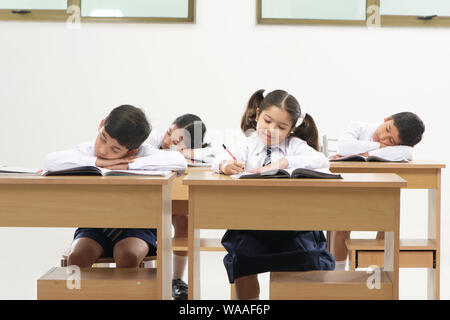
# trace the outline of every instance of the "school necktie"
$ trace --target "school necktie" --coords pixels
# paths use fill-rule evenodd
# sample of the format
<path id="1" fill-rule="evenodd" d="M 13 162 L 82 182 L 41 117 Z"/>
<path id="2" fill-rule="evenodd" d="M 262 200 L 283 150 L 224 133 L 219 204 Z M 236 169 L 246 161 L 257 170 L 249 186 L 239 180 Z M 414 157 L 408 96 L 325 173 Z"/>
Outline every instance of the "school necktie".
<path id="1" fill-rule="evenodd" d="M 263 163 L 263 167 L 268 165 L 271 164 L 271 146 L 266 146 L 266 157 Z"/>
<path id="2" fill-rule="evenodd" d="M 113 241 L 115 241 L 122 233 L 122 229 L 116 228 L 104 228 L 103 231 L 105 235 Z"/>

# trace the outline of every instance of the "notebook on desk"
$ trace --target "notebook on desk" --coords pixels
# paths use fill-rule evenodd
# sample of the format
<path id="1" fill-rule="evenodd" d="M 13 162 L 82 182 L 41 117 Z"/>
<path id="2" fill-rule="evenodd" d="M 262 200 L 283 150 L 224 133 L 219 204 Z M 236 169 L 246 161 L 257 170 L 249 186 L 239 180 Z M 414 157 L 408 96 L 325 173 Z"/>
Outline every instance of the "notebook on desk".
<path id="1" fill-rule="evenodd" d="M 385 158 L 377 156 L 364 156 L 356 154 L 353 155 L 343 156 L 336 159 L 329 159 L 330 162 L 347 161 L 357 161 L 361 162 L 364 161 L 368 162 L 372 161 L 379 162 L 408 162 L 408 160 L 407 159 L 395 160 L 387 158 Z"/>
<path id="2" fill-rule="evenodd" d="M 171 174 L 171 171 L 166 171 L 144 170 L 113 170 L 91 166 L 83 166 L 69 169 L 54 171 L 44 171 L 41 175 L 47 176 L 70 175 L 95 176 L 131 176 L 135 175 L 152 176 L 167 176 Z"/>
<path id="3" fill-rule="evenodd" d="M 0 165 L 0 173 L 3 174 L 40 174 L 40 170 L 28 168 L 18 167 L 12 166 Z"/>
<path id="4" fill-rule="evenodd" d="M 246 172 L 239 174 L 231 176 L 236 179 L 261 179 L 284 178 L 291 178 L 296 179 L 300 178 L 313 179 L 342 179 L 342 176 L 339 174 L 333 174 L 327 169 L 323 169 L 315 170 L 300 168 L 294 169 L 276 169 L 264 172 L 265 173 L 250 173 Z"/>

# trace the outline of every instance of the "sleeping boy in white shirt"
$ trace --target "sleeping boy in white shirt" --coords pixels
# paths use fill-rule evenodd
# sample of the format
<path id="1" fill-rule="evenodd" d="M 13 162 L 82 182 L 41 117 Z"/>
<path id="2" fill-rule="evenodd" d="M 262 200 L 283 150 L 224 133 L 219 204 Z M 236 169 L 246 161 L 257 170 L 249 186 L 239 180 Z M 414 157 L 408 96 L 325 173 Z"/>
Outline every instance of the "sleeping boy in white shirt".
<path id="1" fill-rule="evenodd" d="M 75 149 L 64 151 L 54 152 L 46 156 L 44 169 L 50 171 L 67 169 L 82 166 L 95 166 L 110 169 L 124 170 L 131 169 L 160 170 L 169 170 L 176 171 L 180 175 L 186 170 L 187 166 L 186 160 L 179 152 L 158 150 L 143 144 L 150 134 L 151 128 L 143 111 L 138 108 L 128 105 L 123 105 L 116 108 L 100 123 L 99 132 L 95 141 L 78 145 Z M 156 229 L 128 229 L 78 228 L 75 232 L 74 239 L 68 261 L 68 265 L 77 265 L 81 267 L 90 267 L 100 256 L 114 257 L 117 267 L 137 267 L 146 255 L 156 255 Z"/>
<path id="2" fill-rule="evenodd" d="M 416 114 L 409 112 L 400 112 L 384 119 L 384 122 L 380 125 L 355 122 L 351 126 L 339 139 L 338 154 L 329 158 L 332 159 L 338 159 L 343 156 L 358 154 L 365 156 L 377 156 L 390 161 L 412 160 L 413 156 L 413 147 L 421 141 L 425 128 L 423 122 Z M 338 231 L 332 233 L 331 251 L 336 260 L 336 270 L 344 270 L 348 252 L 345 244 L 345 240 L 350 238 L 350 231 Z M 384 239 L 384 232 L 378 232 L 377 239 Z"/>

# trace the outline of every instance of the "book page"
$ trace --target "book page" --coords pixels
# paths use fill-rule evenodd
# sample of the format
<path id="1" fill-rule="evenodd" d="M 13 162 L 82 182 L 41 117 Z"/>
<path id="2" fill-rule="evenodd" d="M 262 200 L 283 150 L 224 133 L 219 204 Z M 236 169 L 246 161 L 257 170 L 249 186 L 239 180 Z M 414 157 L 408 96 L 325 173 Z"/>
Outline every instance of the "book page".
<path id="1" fill-rule="evenodd" d="M 40 171 L 36 169 L 19 167 L 2 165 L 1 167 L 0 165 L 0 173 L 17 173 L 34 174 L 38 174 L 39 172 Z"/>
<path id="2" fill-rule="evenodd" d="M 101 168 L 102 175 L 106 176 L 119 175 L 136 175 L 157 176 L 166 176 L 170 175 L 173 171 L 167 171 L 147 170 L 113 170 Z"/>

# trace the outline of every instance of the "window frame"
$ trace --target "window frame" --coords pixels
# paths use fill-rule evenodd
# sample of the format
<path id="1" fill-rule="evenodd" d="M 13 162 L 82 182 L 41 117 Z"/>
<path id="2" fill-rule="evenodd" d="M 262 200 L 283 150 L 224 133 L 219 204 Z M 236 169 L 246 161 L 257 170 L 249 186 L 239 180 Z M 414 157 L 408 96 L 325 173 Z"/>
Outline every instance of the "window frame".
<path id="1" fill-rule="evenodd" d="M 368 24 L 368 20 L 373 18 L 373 14 L 369 16 L 368 11 L 369 7 L 377 5 L 379 13 L 380 5 L 380 0 L 366 0 L 366 20 L 355 21 L 353 20 L 342 20 L 320 19 L 291 19 L 269 18 L 262 18 L 262 0 L 256 0 L 257 4 L 257 9 L 256 16 L 257 24 L 263 24 L 301 25 L 322 25 L 351 26 L 365 26 Z M 450 27 L 450 16 L 438 16 L 428 20 L 417 19 L 420 17 L 418 16 L 394 15 L 380 15 L 380 27 Z"/>
<path id="2" fill-rule="evenodd" d="M 9 9 L 0 9 L 0 21 L 61 21 L 63 22 L 67 20 L 70 15 L 67 13 L 67 9 L 63 10 L 42 10 L 38 9 L 32 10 L 28 13 L 14 13 L 15 10 Z M 74 0 L 67 0 L 67 8 L 69 8 Z"/>
<path id="3" fill-rule="evenodd" d="M 124 23 L 195 23 L 195 0 L 188 0 L 188 15 L 186 18 L 154 17 L 96 17 L 80 17 L 80 22 L 89 22 Z M 7 9 L 0 10 L 0 21 L 44 21 L 65 22 L 72 16 L 65 10 L 33 10 L 29 13 L 12 13 L 15 10 Z M 79 7 L 81 12 L 82 0 L 67 0 L 67 9 L 74 5 Z"/>
<path id="4" fill-rule="evenodd" d="M 365 26 L 367 22 L 368 17 L 367 12 L 368 7 L 374 4 L 375 0 L 366 0 L 366 20 L 351 20 L 319 19 L 295 19 L 273 18 L 262 18 L 262 0 L 256 0 L 257 4 L 257 24 L 266 24 L 301 25 L 327 25 L 350 26 Z"/>
<path id="5" fill-rule="evenodd" d="M 195 0 L 188 0 L 188 15 L 186 18 L 172 17 L 110 17 L 85 17 L 81 16 L 81 22 L 87 22 L 92 23 L 99 22 L 103 22 L 110 23 L 108 22 L 121 23 L 195 23 Z M 81 13 L 82 4 L 82 0 L 73 0 L 77 2 Z"/>
<path id="6" fill-rule="evenodd" d="M 381 21 L 381 27 L 450 27 L 450 16 L 438 16 L 428 20 L 424 19 L 419 19 L 419 16 L 395 15 L 380 15 Z M 376 0 L 376 4 L 380 9 L 380 0 Z"/>

